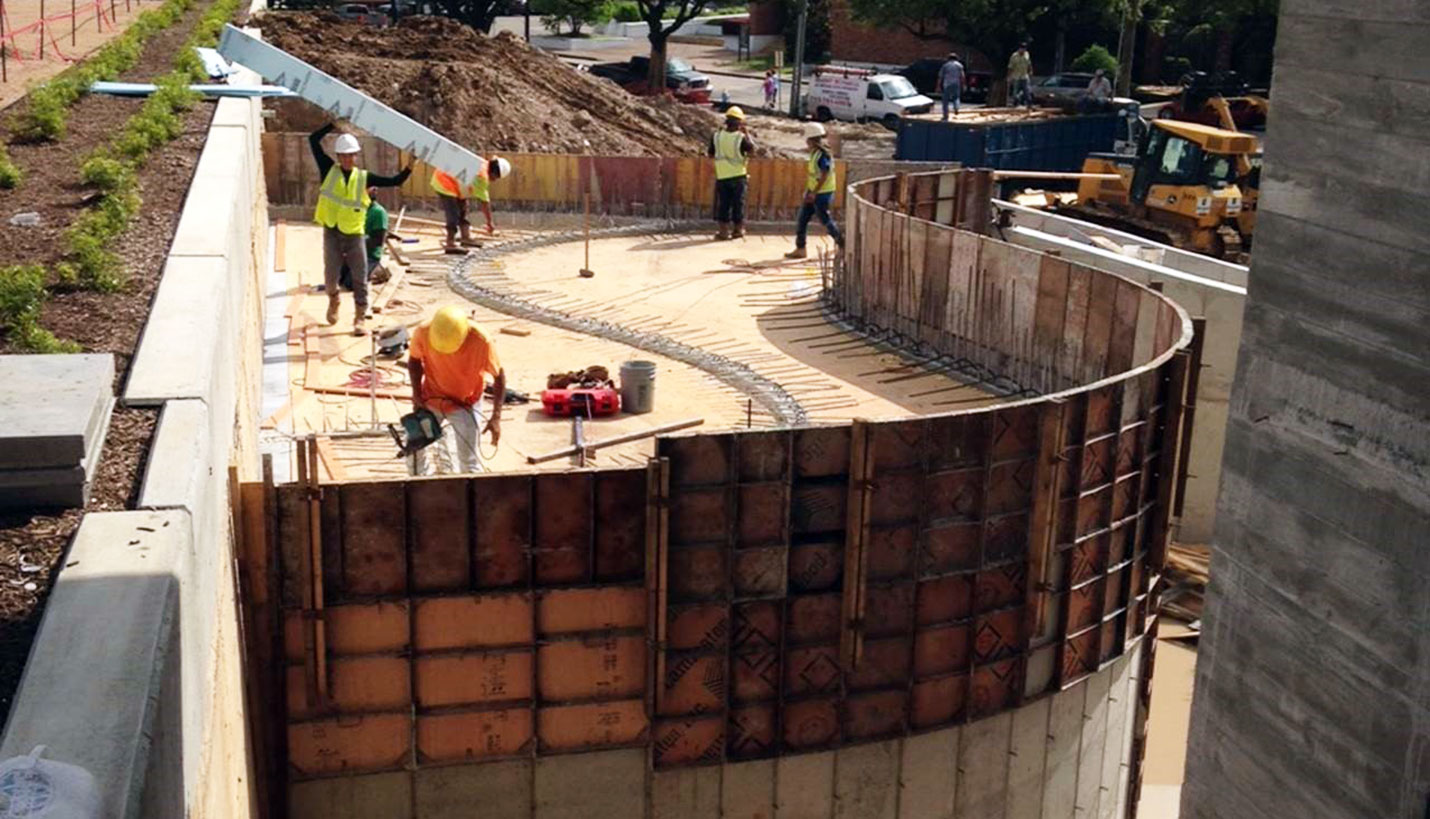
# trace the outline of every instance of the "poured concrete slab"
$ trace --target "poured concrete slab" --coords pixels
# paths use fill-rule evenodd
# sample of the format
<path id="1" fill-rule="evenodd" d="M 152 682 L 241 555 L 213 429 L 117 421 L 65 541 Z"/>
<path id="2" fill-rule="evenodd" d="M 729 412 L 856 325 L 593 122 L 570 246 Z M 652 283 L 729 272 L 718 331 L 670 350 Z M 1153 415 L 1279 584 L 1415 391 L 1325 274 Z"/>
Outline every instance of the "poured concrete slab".
<path id="1" fill-rule="evenodd" d="M 130 511 L 88 514 L 84 519 L 53 589 L 6 727 L 0 758 L 26 754 L 36 745 L 48 745 L 47 757 L 82 767 L 95 776 L 106 816 L 133 816 L 137 813 L 166 664 L 181 661 L 173 649 L 178 612 L 178 581 L 174 574 L 177 559 L 188 547 L 190 527 L 183 511 Z"/>
<path id="2" fill-rule="evenodd" d="M 0 394 L 0 469 L 70 467 L 83 464 L 95 440 L 103 438 L 113 400 L 114 362 L 110 354 L 84 354 L 80 355 L 11 355 L 0 357 L 0 382 L 7 386 Z"/>
<path id="3" fill-rule="evenodd" d="M 423 819 L 459 819 L 479 815 L 484 819 L 531 819 L 532 764 L 529 760 L 479 764 L 421 768 L 414 773 L 416 814 Z"/>
<path id="4" fill-rule="evenodd" d="M 585 819 L 594 815 L 617 817 L 638 817 L 643 815 L 646 799 L 646 749 L 634 749 L 593 752 L 537 758 L 535 772 L 535 818 L 540 819 Z"/>
<path id="5" fill-rule="evenodd" d="M 356 775 L 294 783 L 289 790 L 289 816 L 293 819 L 330 819 L 337 816 L 346 819 L 412 819 L 412 782 L 410 773 L 405 771 L 360 775 Z"/>

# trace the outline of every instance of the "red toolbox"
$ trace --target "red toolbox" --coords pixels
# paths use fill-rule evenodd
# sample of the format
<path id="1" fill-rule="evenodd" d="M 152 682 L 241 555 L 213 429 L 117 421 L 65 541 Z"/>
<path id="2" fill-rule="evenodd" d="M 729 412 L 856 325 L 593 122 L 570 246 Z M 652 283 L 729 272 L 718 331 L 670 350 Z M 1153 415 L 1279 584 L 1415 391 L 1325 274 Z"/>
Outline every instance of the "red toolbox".
<path id="1" fill-rule="evenodd" d="M 620 399 L 617 391 L 609 387 L 592 388 L 548 389 L 542 392 L 543 411 L 547 416 L 566 417 L 576 416 L 589 417 L 614 415 L 620 411 Z"/>

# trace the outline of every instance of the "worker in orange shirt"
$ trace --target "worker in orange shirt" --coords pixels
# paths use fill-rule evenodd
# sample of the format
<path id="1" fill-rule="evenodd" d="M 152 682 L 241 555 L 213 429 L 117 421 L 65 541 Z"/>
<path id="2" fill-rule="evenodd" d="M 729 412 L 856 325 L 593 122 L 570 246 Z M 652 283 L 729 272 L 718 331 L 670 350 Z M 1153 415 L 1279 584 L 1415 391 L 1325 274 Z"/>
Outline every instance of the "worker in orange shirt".
<path id="1" fill-rule="evenodd" d="M 495 232 L 490 202 L 490 182 L 509 176 L 512 170 L 511 163 L 503 157 L 493 156 L 486 160 L 481 170 L 464 191 L 456 178 L 440 170 L 434 170 L 430 185 L 442 203 L 446 232 L 445 249 L 452 250 L 457 248 L 457 236 L 459 231 L 461 244 L 465 247 L 480 247 L 480 243 L 471 238 L 468 216 L 468 199 L 474 199 L 479 202 L 485 216 L 486 230 L 489 235 Z"/>
<path id="2" fill-rule="evenodd" d="M 493 444 L 499 444 L 501 414 L 504 403 L 506 378 L 491 337 L 471 319 L 462 307 L 450 305 L 439 309 L 431 320 L 419 326 L 411 337 L 408 369 L 413 391 L 413 404 L 416 409 L 429 409 L 444 420 L 443 444 L 447 449 L 450 463 L 456 463 L 461 473 L 481 471 L 480 439 L 483 432 L 490 432 Z M 488 374 L 493 378 L 493 401 L 490 417 L 483 428 L 481 424 L 480 404 Z"/>

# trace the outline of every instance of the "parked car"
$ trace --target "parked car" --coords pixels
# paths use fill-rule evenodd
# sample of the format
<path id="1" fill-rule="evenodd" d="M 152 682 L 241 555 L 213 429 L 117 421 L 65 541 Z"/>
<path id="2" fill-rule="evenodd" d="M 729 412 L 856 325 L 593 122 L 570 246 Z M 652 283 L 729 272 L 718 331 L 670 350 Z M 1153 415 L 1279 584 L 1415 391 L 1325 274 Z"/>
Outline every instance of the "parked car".
<path id="1" fill-rule="evenodd" d="M 359 3 L 346 3 L 334 6 L 334 12 L 342 19 L 354 22 L 378 26 L 388 25 L 392 19 L 384 7 L 368 5 Z"/>
<path id="2" fill-rule="evenodd" d="M 668 58 L 666 64 L 666 90 L 679 101 L 694 104 L 709 104 L 711 97 L 710 78 L 699 72 L 689 63 L 678 58 Z M 600 63 L 590 66 L 589 71 L 592 75 L 611 79 L 633 94 L 644 95 L 651 93 L 647 82 L 650 64 L 647 56 L 636 56 L 625 62 Z"/>
<path id="3" fill-rule="evenodd" d="M 836 119 L 861 122 L 879 121 L 892 130 L 897 130 L 901 119 L 907 115 L 927 113 L 932 110 L 933 100 L 921 94 L 907 78 L 892 74 L 878 74 L 858 70 L 821 68 L 815 70 L 803 103 L 805 114 L 821 121 Z"/>
<path id="4" fill-rule="evenodd" d="M 932 58 L 918 59 L 897 72 L 911 82 L 920 93 L 937 98 L 937 87 L 939 72 L 946 59 Z M 981 103 L 986 102 L 994 76 L 990 72 L 970 70 L 965 67 L 965 75 L 966 85 L 961 98 L 964 102 Z"/>
<path id="5" fill-rule="evenodd" d="M 1092 73 L 1065 72 L 1034 80 L 1030 85 L 1030 92 L 1035 104 L 1073 109 L 1079 100 L 1086 95 L 1087 87 L 1094 77 Z"/>

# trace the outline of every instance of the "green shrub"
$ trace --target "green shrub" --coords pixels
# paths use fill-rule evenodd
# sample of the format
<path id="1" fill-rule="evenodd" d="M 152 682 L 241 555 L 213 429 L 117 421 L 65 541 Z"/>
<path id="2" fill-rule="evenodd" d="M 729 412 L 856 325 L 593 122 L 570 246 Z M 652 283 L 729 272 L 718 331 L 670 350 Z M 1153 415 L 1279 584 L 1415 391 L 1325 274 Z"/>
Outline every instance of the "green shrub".
<path id="1" fill-rule="evenodd" d="M 643 21 L 638 4 L 629 0 L 622 2 L 615 3 L 611 8 L 612 17 L 615 21 L 628 23 L 639 22 Z"/>
<path id="2" fill-rule="evenodd" d="M 53 334 L 39 326 L 44 301 L 46 297 L 44 269 L 37 265 L 0 267 L 0 329 L 18 349 L 29 352 L 44 353 L 67 353 L 80 351 L 78 345 L 72 342 L 59 340 Z"/>
<path id="3" fill-rule="evenodd" d="M 133 173 L 131 168 L 123 162 L 109 157 L 97 151 L 84 162 L 81 168 L 81 179 L 86 184 L 107 192 L 116 190 L 133 182 Z"/>
<path id="4" fill-rule="evenodd" d="M 12 161 L 2 144 L 0 144 L 0 189 L 12 189 L 18 186 L 22 179 L 23 173 Z"/>
<path id="5" fill-rule="evenodd" d="M 1110 79 L 1116 76 L 1118 69 L 1117 59 L 1103 46 L 1095 44 L 1089 47 L 1071 63 L 1070 70 L 1077 72 L 1093 72 L 1101 68 Z"/>

